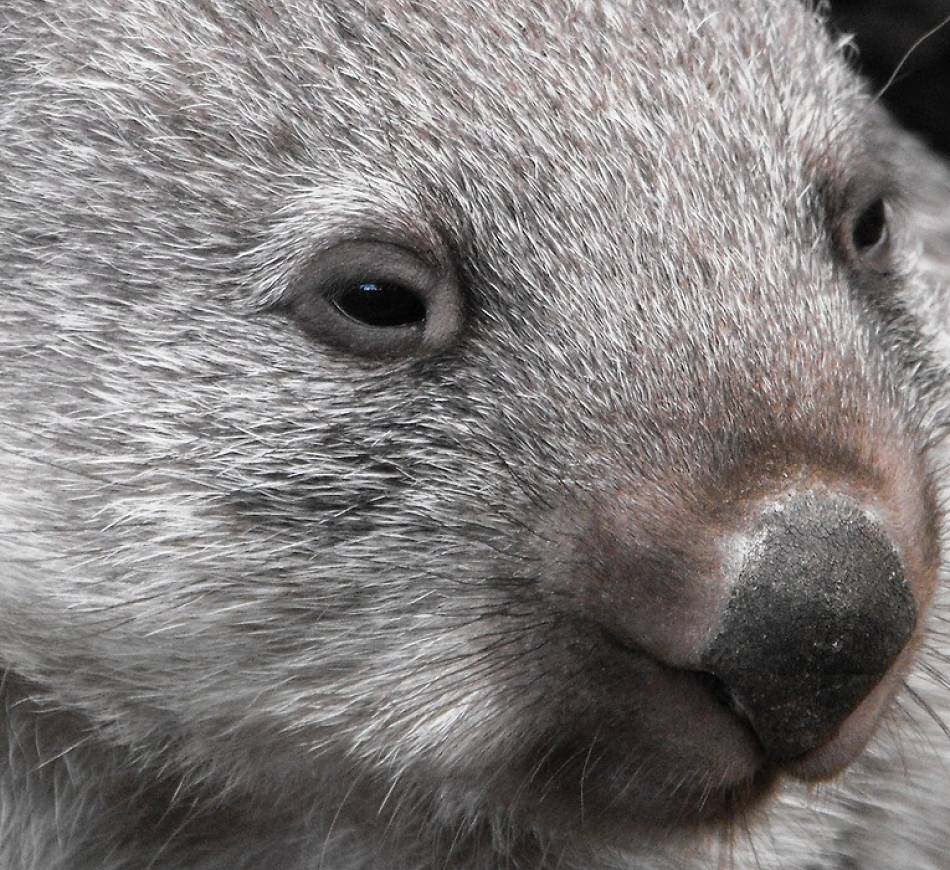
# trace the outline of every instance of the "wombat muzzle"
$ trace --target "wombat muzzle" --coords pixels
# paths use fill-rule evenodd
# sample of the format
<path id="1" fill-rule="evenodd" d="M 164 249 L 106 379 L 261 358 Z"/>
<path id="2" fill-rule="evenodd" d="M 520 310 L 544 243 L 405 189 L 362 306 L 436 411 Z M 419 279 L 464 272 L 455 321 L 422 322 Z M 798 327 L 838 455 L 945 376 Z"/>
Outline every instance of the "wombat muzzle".
<path id="1" fill-rule="evenodd" d="M 918 613 L 899 556 L 880 525 L 851 502 L 812 494 L 794 496 L 763 514 L 738 562 L 739 568 L 720 622 L 701 656 L 703 668 L 721 680 L 735 709 L 747 719 L 769 757 L 775 761 L 790 761 L 827 741 L 888 670 L 912 634 Z"/>

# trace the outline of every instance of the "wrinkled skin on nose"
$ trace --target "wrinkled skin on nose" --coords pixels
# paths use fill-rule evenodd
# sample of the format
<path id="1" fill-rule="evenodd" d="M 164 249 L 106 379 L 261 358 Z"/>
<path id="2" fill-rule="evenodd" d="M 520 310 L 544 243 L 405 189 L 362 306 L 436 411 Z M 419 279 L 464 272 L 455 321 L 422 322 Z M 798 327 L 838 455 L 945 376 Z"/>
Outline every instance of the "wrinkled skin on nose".
<path id="1" fill-rule="evenodd" d="M 917 619 L 915 602 L 897 552 L 880 525 L 857 506 L 844 500 L 807 494 L 795 496 L 765 512 L 738 559 L 738 571 L 719 624 L 702 655 L 702 666 L 721 680 L 736 710 L 748 720 L 768 755 L 774 761 L 794 760 L 832 737 L 840 725 L 887 672 L 911 636 Z"/>

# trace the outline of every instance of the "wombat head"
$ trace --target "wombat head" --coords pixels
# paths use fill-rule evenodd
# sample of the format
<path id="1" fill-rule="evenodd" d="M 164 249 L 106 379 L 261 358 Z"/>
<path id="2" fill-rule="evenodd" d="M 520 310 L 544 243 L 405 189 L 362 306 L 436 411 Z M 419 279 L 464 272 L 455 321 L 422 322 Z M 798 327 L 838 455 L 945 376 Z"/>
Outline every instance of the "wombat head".
<path id="1" fill-rule="evenodd" d="M 928 359 L 900 299 L 906 268 L 891 220 L 892 174 L 878 150 L 868 101 L 809 11 L 783 2 L 466 3 L 60 1 L 54 9 L 10 0 L 1 14 L 5 102 L 2 137 L 2 505 L 1 661 L 149 770 L 292 805 L 413 832 L 423 814 L 455 836 L 461 825 L 597 844 L 734 818 L 785 776 L 825 778 L 858 754 L 909 666 L 937 578 L 937 516 L 925 449 L 933 429 Z"/>

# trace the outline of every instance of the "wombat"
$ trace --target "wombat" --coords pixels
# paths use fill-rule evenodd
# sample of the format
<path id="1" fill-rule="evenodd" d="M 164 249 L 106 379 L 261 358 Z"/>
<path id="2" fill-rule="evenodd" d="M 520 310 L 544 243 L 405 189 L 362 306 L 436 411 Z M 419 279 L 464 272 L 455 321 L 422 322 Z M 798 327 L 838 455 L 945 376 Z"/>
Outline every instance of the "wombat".
<path id="1" fill-rule="evenodd" d="M 911 826 L 919 868 L 950 844 L 950 791 L 935 772 L 948 744 L 918 737 L 939 726 L 946 683 L 933 613 L 941 567 L 940 442 L 946 423 L 944 170 L 890 126 L 813 10 L 788 0 L 479 0 L 6 0 L 0 8 L 0 324 L 0 660 L 5 672 L 0 787 L 0 866 L 7 870 L 198 868 L 309 870 L 613 870 L 649 867 L 896 866 L 885 831 Z M 857 859 L 873 828 L 884 847 Z"/>

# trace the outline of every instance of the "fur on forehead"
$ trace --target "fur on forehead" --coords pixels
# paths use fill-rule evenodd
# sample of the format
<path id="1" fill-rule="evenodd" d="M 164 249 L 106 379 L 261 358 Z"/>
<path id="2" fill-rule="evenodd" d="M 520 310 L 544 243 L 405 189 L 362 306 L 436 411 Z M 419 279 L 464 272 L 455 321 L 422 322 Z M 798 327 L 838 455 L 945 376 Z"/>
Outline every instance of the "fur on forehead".
<path id="1" fill-rule="evenodd" d="M 647 192 L 667 166 L 684 174 L 691 165 L 740 173 L 746 163 L 763 184 L 765 155 L 795 154 L 798 161 L 847 133 L 859 87 L 846 75 L 834 48 L 819 36 L 820 21 L 800 4 L 749 2 L 587 2 L 525 3 L 413 2 L 397 0 L 371 4 L 324 3 L 301 15 L 293 2 L 173 4 L 164 0 L 66 2 L 41 16 L 83 16 L 84 25 L 54 59 L 37 59 L 51 78 L 59 72 L 116 120 L 126 111 L 132 123 L 138 97 L 143 95 L 166 116 L 153 119 L 192 138 L 166 147 L 200 148 L 225 172 L 224 152 L 249 158 L 258 150 L 284 150 L 301 182 L 337 175 L 343 167 L 370 178 L 382 163 L 409 182 L 427 174 L 440 186 L 454 176 L 532 186 L 581 168 L 591 181 L 621 179 Z M 126 15 L 136 40 L 121 39 Z M 322 99 L 324 90 L 347 95 L 345 99 Z M 788 173 L 768 172 L 773 184 Z M 607 38 L 589 39 L 596 30 Z"/>

